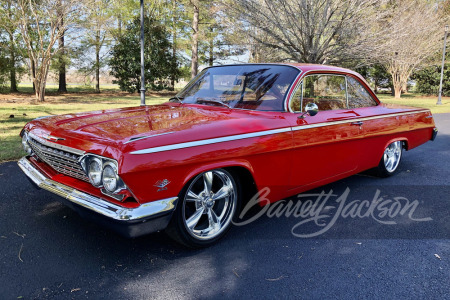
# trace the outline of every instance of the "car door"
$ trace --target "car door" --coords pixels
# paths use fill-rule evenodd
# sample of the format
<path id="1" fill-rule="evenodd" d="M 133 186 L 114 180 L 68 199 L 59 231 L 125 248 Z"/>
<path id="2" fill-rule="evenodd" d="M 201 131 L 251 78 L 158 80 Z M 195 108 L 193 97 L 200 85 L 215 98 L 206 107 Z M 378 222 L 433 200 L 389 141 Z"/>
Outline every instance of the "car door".
<path id="1" fill-rule="evenodd" d="M 359 158 L 359 146 L 358 141 L 362 136 L 362 129 L 359 123 L 352 122 L 359 117 L 353 110 L 348 109 L 346 79 L 345 75 L 320 73 L 305 76 L 297 87 L 289 104 L 291 112 L 288 117 L 293 132 L 293 169 L 291 181 L 292 186 L 297 187 L 328 181 L 332 178 L 343 177 L 357 169 Z M 307 103 L 314 103 L 318 105 L 319 111 L 315 116 L 303 115 Z"/>
<path id="2" fill-rule="evenodd" d="M 378 105 L 378 103 L 369 91 L 369 88 L 357 78 L 352 76 L 347 76 L 347 83 L 349 108 L 361 116 L 361 128 L 363 129 L 364 141 L 360 146 L 361 150 L 360 165 L 361 169 L 366 169 L 371 168 L 377 165 L 380 159 L 386 145 L 393 137 L 393 133 L 398 132 L 400 124 L 409 124 L 402 119 L 409 116 L 401 116 L 395 115 L 389 116 L 389 110 L 382 106 Z"/>

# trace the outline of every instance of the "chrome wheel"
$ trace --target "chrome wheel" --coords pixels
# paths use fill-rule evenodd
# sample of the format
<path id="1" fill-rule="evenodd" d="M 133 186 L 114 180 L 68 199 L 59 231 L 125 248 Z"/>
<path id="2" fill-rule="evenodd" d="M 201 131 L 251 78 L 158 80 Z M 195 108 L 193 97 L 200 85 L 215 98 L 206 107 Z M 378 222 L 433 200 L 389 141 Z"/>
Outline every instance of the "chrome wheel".
<path id="1" fill-rule="evenodd" d="M 401 158 L 402 152 L 402 143 L 401 141 L 397 141 L 392 143 L 385 149 L 383 157 L 384 164 L 386 171 L 390 173 L 394 172 L 397 168 L 399 164 Z"/>
<path id="2" fill-rule="evenodd" d="M 218 236 L 227 230 L 234 215 L 236 209 L 237 197 L 237 187 L 231 175 L 224 170 L 219 169 L 205 172 L 196 176 L 187 189 L 184 197 L 182 214 L 184 225 L 188 233 L 197 240 L 209 240 Z"/>

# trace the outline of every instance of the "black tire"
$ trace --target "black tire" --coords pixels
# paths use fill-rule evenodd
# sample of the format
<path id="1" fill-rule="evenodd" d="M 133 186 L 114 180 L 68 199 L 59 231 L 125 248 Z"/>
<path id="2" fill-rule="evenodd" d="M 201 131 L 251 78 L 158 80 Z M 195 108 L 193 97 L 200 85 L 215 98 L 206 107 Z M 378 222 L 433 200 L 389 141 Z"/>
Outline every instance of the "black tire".
<path id="1" fill-rule="evenodd" d="M 179 195 L 179 199 L 177 207 L 165 232 L 173 239 L 179 243 L 191 248 L 200 248 L 207 247 L 215 243 L 226 235 L 232 225 L 232 221 L 240 210 L 241 200 L 241 186 L 239 181 L 235 180 L 236 176 L 224 169 L 216 169 L 201 173 L 188 182 Z M 233 187 L 228 196 L 212 201 L 219 193 L 225 185 L 225 182 Z M 205 197 L 200 196 L 207 190 L 206 186 L 205 175 L 208 179 L 212 173 L 210 193 L 213 196 Z M 196 193 L 202 188 L 199 180 L 203 180 L 204 188 L 200 193 Z M 193 219 L 198 221 L 190 222 L 194 226 L 189 229 L 188 222 Z M 197 220 L 198 212 L 203 208 L 204 211 Z M 194 201 L 192 195 L 199 197 Z M 233 206 L 228 207 L 226 203 Z M 221 213 L 217 217 L 217 212 Z M 214 219 L 219 222 L 214 223 Z M 218 218 L 222 215 L 222 219 Z"/>
<path id="2" fill-rule="evenodd" d="M 374 170 L 376 175 L 383 178 L 391 176 L 396 173 L 400 164 L 402 155 L 403 147 L 403 141 L 397 141 L 388 145 L 383 154 L 380 160 L 379 164 Z M 389 153 L 386 152 L 391 152 Z"/>

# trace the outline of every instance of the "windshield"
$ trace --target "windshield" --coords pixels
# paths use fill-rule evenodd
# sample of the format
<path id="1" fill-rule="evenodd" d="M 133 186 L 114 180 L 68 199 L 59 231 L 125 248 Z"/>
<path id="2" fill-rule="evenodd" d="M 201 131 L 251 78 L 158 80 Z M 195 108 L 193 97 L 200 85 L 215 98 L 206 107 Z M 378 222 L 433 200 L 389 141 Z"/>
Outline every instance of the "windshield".
<path id="1" fill-rule="evenodd" d="M 300 71 L 290 66 L 276 65 L 235 65 L 231 66 L 212 67 L 204 70 L 187 85 L 176 97 L 184 103 L 198 103 L 212 105 L 220 105 L 234 108 L 269 111 L 284 111 L 283 102 L 287 92 Z"/>

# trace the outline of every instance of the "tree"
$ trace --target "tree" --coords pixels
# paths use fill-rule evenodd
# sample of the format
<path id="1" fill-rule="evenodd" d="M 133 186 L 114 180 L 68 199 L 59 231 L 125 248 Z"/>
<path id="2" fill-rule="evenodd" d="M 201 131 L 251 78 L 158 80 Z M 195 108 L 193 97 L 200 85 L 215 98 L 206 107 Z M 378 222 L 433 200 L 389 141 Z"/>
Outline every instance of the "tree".
<path id="1" fill-rule="evenodd" d="M 66 72 L 65 53 L 64 36 L 64 32 L 61 32 L 58 40 L 59 56 L 58 54 L 59 66 L 59 83 L 58 92 L 67 92 Z M 58 7 L 57 12 L 61 21 L 62 26 L 64 22 L 64 16 L 62 15 L 61 6 L 61 0 L 58 0 L 57 3 Z M 59 27 L 58 30 L 60 30 Z"/>
<path id="2" fill-rule="evenodd" d="M 95 74 L 95 89 L 98 94 L 100 91 L 100 69 L 106 65 L 107 56 L 109 55 L 109 51 L 104 52 L 103 49 L 112 43 L 115 29 L 113 4 L 111 0 L 93 0 L 88 7 L 88 11 L 84 28 L 85 32 L 80 47 L 81 52 L 83 52 L 79 61 L 81 66 L 80 70 L 85 74 Z"/>
<path id="3" fill-rule="evenodd" d="M 22 59 L 22 48 L 20 44 L 16 41 L 18 37 L 17 31 L 14 25 L 14 21 L 16 17 L 12 0 L 5 0 L 0 6 L 0 28 L 3 28 L 4 32 L 7 38 L 2 46 L 4 49 L 8 49 L 3 54 L 3 59 L 7 59 L 3 63 L 2 70 L 9 73 L 10 92 L 18 92 L 17 83 L 17 77 L 21 70 L 19 70 L 18 64 Z"/>
<path id="4" fill-rule="evenodd" d="M 375 93 L 378 93 L 378 88 L 389 88 L 393 93 L 392 79 L 390 75 L 382 65 L 375 64 L 370 66 L 364 66 L 356 69 L 357 72 L 361 74 L 365 78 L 366 78 L 373 88 Z"/>
<path id="5" fill-rule="evenodd" d="M 436 53 L 440 49 L 443 30 L 444 19 L 435 5 L 427 1 L 415 0 L 404 0 L 393 3 L 386 8 L 387 15 L 374 24 L 373 31 L 377 31 L 388 32 L 384 40 L 379 42 L 378 47 L 372 47 L 370 52 L 367 53 L 367 59 L 373 62 L 383 65 L 389 74 L 391 75 L 395 98 L 400 98 L 401 93 L 407 84 L 408 79 L 414 70 L 420 66 Z"/>
<path id="6" fill-rule="evenodd" d="M 366 29 L 370 25 L 369 18 L 372 23 L 377 16 L 374 12 L 377 0 L 350 0 L 346 1 L 334 0 L 230 0 L 227 5 L 234 18 L 234 26 L 239 28 L 255 42 L 264 48 L 277 50 L 274 60 L 289 60 L 308 63 L 330 64 L 340 63 L 361 57 L 361 51 L 378 36 L 374 34 L 365 35 Z"/>
<path id="7" fill-rule="evenodd" d="M 60 5 L 58 1 L 48 0 L 42 0 L 38 1 L 28 0 L 17 0 L 14 5 L 18 13 L 18 19 L 15 24 L 20 30 L 28 55 L 28 65 L 35 89 L 35 96 L 37 101 L 44 101 L 45 97 L 45 88 L 50 64 L 53 57 L 59 52 L 60 48 L 55 48 L 55 43 L 59 40 L 62 35 L 67 34 L 68 30 L 73 29 L 80 19 L 83 14 L 83 1 L 77 0 L 61 0 Z"/>
<path id="8" fill-rule="evenodd" d="M 416 81 L 417 87 L 417 92 L 426 94 L 431 95 L 438 95 L 439 88 L 440 82 L 441 69 L 441 65 L 438 58 L 435 64 L 430 66 L 425 67 L 419 70 L 416 70 L 411 77 Z M 450 77 L 450 51 L 446 53 L 446 59 L 447 63 L 445 63 L 444 68 L 444 76 L 442 94 L 445 96 L 450 96 L 450 80 L 448 80 Z"/>
<path id="9" fill-rule="evenodd" d="M 193 33 L 192 34 L 192 46 L 191 67 L 191 78 L 193 78 L 197 75 L 198 69 L 198 44 L 199 22 L 199 16 L 200 12 L 199 7 L 199 0 L 190 0 L 190 2 L 192 6 L 193 11 L 192 26 Z"/>
<path id="10" fill-rule="evenodd" d="M 144 35 L 146 41 L 144 54 L 145 70 L 145 79 L 146 85 L 154 89 L 165 87 L 165 82 L 169 82 L 173 77 L 178 78 L 178 72 L 176 63 L 172 56 L 171 49 L 171 44 L 169 40 L 169 35 L 164 26 L 153 19 L 145 16 L 144 21 L 145 30 Z M 111 53 L 111 58 L 109 63 L 111 67 L 111 74 L 117 78 L 113 82 L 119 84 L 121 90 L 132 92 L 139 92 L 140 86 L 140 46 L 139 41 L 140 23 L 140 19 L 136 18 L 132 23 L 127 26 L 126 30 L 119 39 L 117 44 L 113 46 Z"/>

